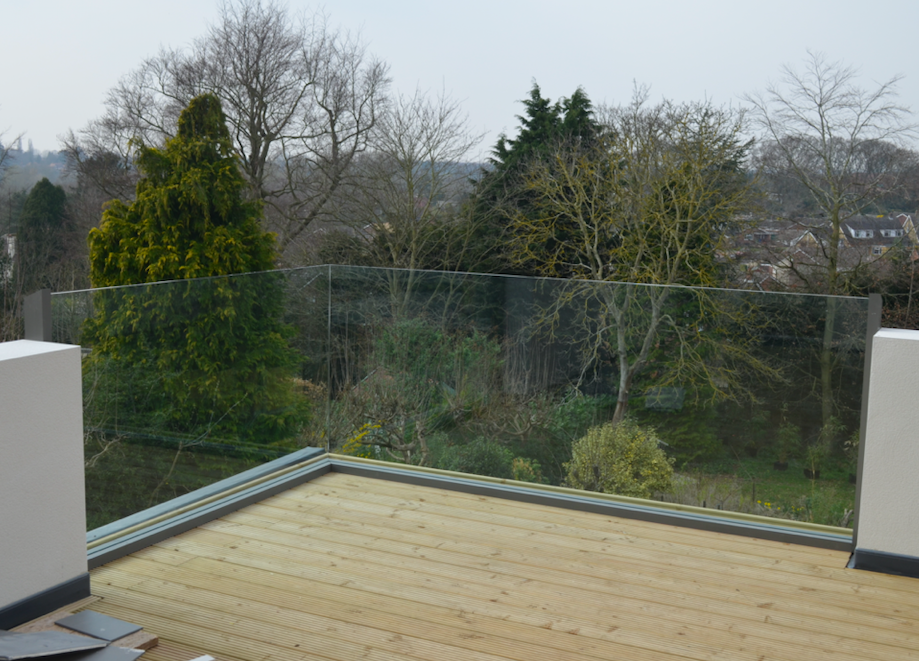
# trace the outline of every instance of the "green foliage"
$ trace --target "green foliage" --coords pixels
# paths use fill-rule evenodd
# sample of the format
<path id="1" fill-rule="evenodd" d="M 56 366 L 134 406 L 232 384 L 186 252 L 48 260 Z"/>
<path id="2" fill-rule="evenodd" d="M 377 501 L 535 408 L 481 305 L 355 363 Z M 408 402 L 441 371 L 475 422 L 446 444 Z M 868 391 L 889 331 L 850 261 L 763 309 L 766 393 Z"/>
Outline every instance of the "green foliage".
<path id="1" fill-rule="evenodd" d="M 583 89 L 579 88 L 568 98 L 564 98 L 554 104 L 548 99 L 542 97 L 538 84 L 534 83 L 528 99 L 522 101 L 525 108 L 524 116 L 517 117 L 521 125 L 516 139 L 508 139 L 505 135 L 501 135 L 494 150 L 492 162 L 496 171 L 506 176 L 512 176 L 528 165 L 529 161 L 548 155 L 560 142 L 574 139 L 580 142 L 591 142 L 601 132 L 594 118 L 592 104 Z"/>
<path id="2" fill-rule="evenodd" d="M 819 441 L 824 443 L 830 448 L 845 432 L 846 428 L 843 422 L 837 416 L 830 416 L 820 428 L 819 437 Z"/>
<path id="3" fill-rule="evenodd" d="M 639 421 L 655 428 L 660 439 L 665 442 L 679 465 L 712 459 L 722 450 L 722 442 L 716 434 L 718 418 L 717 408 L 711 406 L 686 406 L 680 411 L 659 411 L 647 410 L 634 413 Z"/>
<path id="4" fill-rule="evenodd" d="M 814 477 L 821 468 L 828 457 L 830 452 L 830 445 L 826 441 L 818 440 L 807 447 L 805 454 L 805 462 L 807 467 L 811 472 Z"/>
<path id="5" fill-rule="evenodd" d="M 408 463 L 429 464 L 431 460 L 430 441 L 434 436 L 482 415 L 488 398 L 499 378 L 501 363 L 499 345 L 480 332 L 450 332 L 422 318 L 395 321 L 384 328 L 374 342 L 366 360 L 371 367 L 370 373 L 341 398 L 340 412 L 351 420 L 351 426 L 367 422 L 377 426 L 364 441 L 384 450 L 391 458 Z"/>
<path id="6" fill-rule="evenodd" d="M 547 426 L 554 434 L 571 441 L 581 437 L 588 429 L 600 420 L 607 419 L 615 407 L 615 398 L 608 396 L 587 396 L 572 390 L 553 405 L 546 403 L 539 403 L 550 407 L 551 417 Z"/>
<path id="7" fill-rule="evenodd" d="M 501 366 L 501 350 L 498 344 L 476 329 L 468 334 L 459 332 L 450 333 L 421 318 L 396 321 L 387 327 L 376 341 L 373 354 L 373 363 L 383 368 L 409 396 L 415 396 L 427 400 L 430 408 L 445 407 L 456 413 L 479 402 L 498 380 Z"/>
<path id="8" fill-rule="evenodd" d="M 261 211 L 257 203 L 243 199 L 245 183 L 239 171 L 219 101 L 212 94 L 194 98 L 180 116 L 178 133 L 161 149 L 140 145 L 136 159 L 137 167 L 145 176 L 137 183 L 136 200 L 129 205 L 114 199 L 104 213 L 100 228 L 91 230 L 89 237 L 92 285 L 99 287 L 260 271 L 272 268 L 274 263 L 274 236 L 260 230 Z"/>
<path id="9" fill-rule="evenodd" d="M 41 232 L 51 234 L 60 228 L 66 213 L 66 194 L 62 187 L 53 185 L 47 178 L 43 178 L 32 189 L 24 201 L 19 219 L 21 233 L 25 242 L 32 234 Z M 46 239 L 54 239 L 54 236 L 47 236 Z"/>
<path id="10" fill-rule="evenodd" d="M 660 440 L 650 428 L 640 426 L 631 419 L 627 418 L 617 424 L 609 423 L 591 428 L 585 436 L 574 444 L 572 451 L 572 459 L 566 466 L 568 471 L 567 485 L 575 488 L 641 498 L 649 498 L 656 492 L 670 491 L 673 472 L 672 462 L 659 446 Z"/>
<path id="11" fill-rule="evenodd" d="M 535 162 L 545 160 L 560 144 L 573 142 L 584 146 L 593 145 L 602 131 L 595 119 L 591 102 L 583 89 L 579 88 L 570 96 L 555 103 L 542 97 L 540 87 L 535 82 L 528 98 L 522 101 L 525 109 L 523 116 L 517 116 L 520 126 L 516 138 L 511 139 L 501 134 L 489 160 L 492 167 L 481 175 L 476 183 L 474 217 L 488 219 L 482 226 L 488 228 L 487 234 L 495 244 L 494 251 L 498 257 L 490 272 L 509 272 L 531 275 L 538 273 L 537 263 L 520 262 L 514 263 L 506 244 L 498 243 L 502 236 L 506 236 L 515 214 L 527 216 L 537 213 L 538 196 L 526 190 L 524 178 L 527 169 Z"/>
<path id="12" fill-rule="evenodd" d="M 779 462 L 787 462 L 789 458 L 793 458 L 799 455 L 801 448 L 802 440 L 800 428 L 796 425 L 786 420 L 778 427 L 777 438 L 777 451 Z"/>
<path id="13" fill-rule="evenodd" d="M 136 162 L 144 177 L 138 182 L 136 200 L 130 205 L 114 200 L 104 213 L 101 226 L 89 233 L 91 277 L 94 288 L 169 280 L 182 281 L 135 288 L 104 290 L 95 294 L 95 314 L 84 327 L 84 341 L 94 348 L 86 369 L 96 388 L 117 394 L 120 423 L 146 427 L 157 425 L 164 431 L 196 439 L 216 435 L 237 438 L 247 443 L 278 443 L 295 435 L 307 419 L 307 404 L 292 381 L 297 358 L 286 342 L 291 333 L 280 321 L 283 310 L 282 280 L 278 274 L 192 279 L 272 269 L 274 237 L 260 230 L 260 206 L 243 199 L 244 181 L 240 175 L 219 102 L 211 94 L 195 98 L 180 116 L 178 133 L 162 150 L 140 145 Z M 101 424 L 112 425 L 114 411 L 97 407 L 89 413 Z"/>
<path id="14" fill-rule="evenodd" d="M 438 467 L 449 470 L 507 479 L 518 479 L 515 475 L 514 457 L 510 450 L 495 441 L 488 440 L 483 437 L 479 437 L 463 445 L 455 446 L 448 451 Z M 525 474 L 518 465 L 516 475 Z"/>
<path id="15" fill-rule="evenodd" d="M 523 457 L 514 457 L 512 461 L 512 469 L 513 479 L 519 481 L 535 483 L 546 483 L 546 480 L 542 473 L 542 469 L 538 461 Z"/>
<path id="16" fill-rule="evenodd" d="M 559 484 L 564 480 L 566 473 L 564 466 L 571 458 L 572 443 L 584 435 L 590 427 L 609 419 L 615 405 L 615 399 L 608 396 L 586 396 L 573 390 L 560 397 L 551 395 L 531 396 L 524 401 L 508 401 L 508 412 L 500 414 L 502 418 L 509 416 L 523 419 L 519 427 L 530 426 L 526 433 L 512 441 L 511 447 L 515 454 L 524 456 L 539 464 L 541 474 L 549 483 Z"/>
<path id="17" fill-rule="evenodd" d="M 820 470 L 831 455 L 834 443 L 845 431 L 845 426 L 836 416 L 830 416 L 827 420 L 821 427 L 816 439 L 806 448 L 805 455 L 806 464 L 814 476 Z"/>

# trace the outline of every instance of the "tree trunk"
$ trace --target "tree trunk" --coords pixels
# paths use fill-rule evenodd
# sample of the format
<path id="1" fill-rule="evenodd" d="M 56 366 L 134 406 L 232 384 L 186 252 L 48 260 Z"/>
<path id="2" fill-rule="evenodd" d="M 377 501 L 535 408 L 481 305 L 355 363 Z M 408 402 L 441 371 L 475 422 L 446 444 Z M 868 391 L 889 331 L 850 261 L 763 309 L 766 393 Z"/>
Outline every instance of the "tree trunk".
<path id="1" fill-rule="evenodd" d="M 828 260 L 827 287 L 829 296 L 826 303 L 826 313 L 823 338 L 820 357 L 821 375 L 821 395 L 822 425 L 826 426 L 833 414 L 834 405 L 832 389 L 832 382 L 833 358 L 832 347 L 835 328 L 837 301 L 833 296 L 837 294 L 838 282 L 839 243 L 841 236 L 841 208 L 834 208 L 831 217 L 832 228 L 828 250 Z"/>
<path id="2" fill-rule="evenodd" d="M 821 372 L 821 390 L 822 424 L 827 425 L 834 412 L 834 401 L 832 387 L 833 355 L 832 351 L 837 305 L 837 299 L 828 296 L 826 306 L 826 315 L 820 360 Z"/>
<path id="3" fill-rule="evenodd" d="M 626 376 L 626 378 L 620 380 L 620 386 L 616 406 L 613 417 L 611 421 L 614 425 L 621 423 L 628 411 L 629 401 L 629 393 L 631 381 L 630 377 Z"/>

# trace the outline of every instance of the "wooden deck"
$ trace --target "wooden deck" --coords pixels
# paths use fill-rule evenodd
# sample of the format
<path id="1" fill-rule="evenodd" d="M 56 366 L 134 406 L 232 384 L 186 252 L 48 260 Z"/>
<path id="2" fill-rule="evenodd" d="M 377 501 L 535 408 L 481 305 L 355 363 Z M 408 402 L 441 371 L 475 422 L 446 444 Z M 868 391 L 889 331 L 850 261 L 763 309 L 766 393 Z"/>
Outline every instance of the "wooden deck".
<path id="1" fill-rule="evenodd" d="M 296 661 L 301 659 L 473 661 L 644 660 L 704 659 L 766 661 L 919 659 L 919 580 L 845 569 L 846 553 L 614 518 L 330 472 L 311 482 L 92 571 L 93 609 L 142 625 L 164 642 L 142 658 L 151 661 L 175 661 L 205 652 L 220 660 Z"/>

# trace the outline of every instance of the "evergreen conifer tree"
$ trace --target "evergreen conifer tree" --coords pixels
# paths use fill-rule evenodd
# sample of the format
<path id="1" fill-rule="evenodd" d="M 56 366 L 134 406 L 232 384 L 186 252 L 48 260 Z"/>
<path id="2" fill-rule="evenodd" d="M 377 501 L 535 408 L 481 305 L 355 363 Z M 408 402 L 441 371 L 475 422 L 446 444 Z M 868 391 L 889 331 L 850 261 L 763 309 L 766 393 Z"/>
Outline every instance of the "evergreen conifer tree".
<path id="1" fill-rule="evenodd" d="M 62 187 L 53 185 L 47 178 L 43 178 L 30 191 L 24 202 L 19 219 L 18 250 L 20 254 L 18 268 L 18 275 L 23 293 L 29 293 L 44 287 L 53 288 L 52 265 L 63 258 L 65 234 L 68 230 L 66 207 L 68 198 Z"/>
<path id="2" fill-rule="evenodd" d="M 580 87 L 569 97 L 554 103 L 542 96 L 539 86 L 534 82 L 528 98 L 522 102 L 525 108 L 523 116 L 517 116 L 520 126 L 516 138 L 511 139 L 504 135 L 500 136 L 490 159 L 491 168 L 478 179 L 476 187 L 475 212 L 479 217 L 487 217 L 488 236 L 502 241 L 496 249 L 499 254 L 498 263 L 492 265 L 492 272 L 509 272 L 535 276 L 538 272 L 534 265 L 514 263 L 507 251 L 511 218 L 518 213 L 535 213 L 536 198 L 524 186 L 523 175 L 532 164 L 544 160 L 557 149 L 575 147 L 582 149 L 592 146 L 600 139 L 601 130 L 593 115 L 593 107 L 586 93 Z"/>
<path id="3" fill-rule="evenodd" d="M 94 317 L 87 323 L 84 339 L 94 348 L 90 365 L 109 397 L 100 397 L 95 415 L 112 417 L 100 407 L 116 406 L 122 424 L 193 439 L 218 438 L 257 444 L 275 443 L 292 437 L 304 422 L 306 410 L 291 381 L 296 359 L 287 342 L 288 329 L 280 322 L 284 299 L 279 276 L 267 273 L 235 277 L 220 277 L 272 269 L 275 255 L 274 236 L 260 230 L 260 204 L 244 199 L 245 183 L 239 171 L 219 100 L 207 93 L 192 100 L 179 118 L 177 135 L 161 149 L 140 145 L 136 161 L 142 175 L 133 204 L 113 201 L 103 215 L 102 224 L 89 235 L 91 278 L 94 288 L 159 282 L 140 288 L 104 290 L 96 295 Z"/>

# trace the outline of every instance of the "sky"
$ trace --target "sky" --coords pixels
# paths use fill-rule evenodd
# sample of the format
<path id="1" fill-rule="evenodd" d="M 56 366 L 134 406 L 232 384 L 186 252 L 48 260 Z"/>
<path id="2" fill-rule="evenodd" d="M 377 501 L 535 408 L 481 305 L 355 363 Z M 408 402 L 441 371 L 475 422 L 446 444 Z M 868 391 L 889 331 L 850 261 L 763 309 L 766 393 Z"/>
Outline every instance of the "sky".
<path id="1" fill-rule="evenodd" d="M 919 1 L 905 0 L 774 0 L 764 4 L 724 0 L 560 1 L 474 0 L 442 4 L 424 0 L 339 0 L 325 5 L 292 0 L 285 3 L 292 12 L 325 12 L 332 26 L 361 35 L 370 53 L 389 63 L 394 89 L 408 95 L 418 89 L 436 94 L 442 91 L 461 103 L 471 129 L 484 135 L 478 153 L 488 152 L 501 132 L 514 136 L 522 104 L 535 80 L 550 99 L 568 96 L 580 85 L 595 103 L 627 103 L 636 84 L 650 86 L 651 100 L 702 101 L 739 107 L 743 93 L 757 91 L 780 78 L 782 65 L 800 66 L 810 49 L 857 68 L 865 88 L 900 74 L 900 101 L 919 113 L 919 73 L 909 34 L 919 22 Z M 107 91 L 123 76 L 161 48 L 182 48 L 204 33 L 219 13 L 219 0 L 79 0 L 0 0 L 5 33 L 0 44 L 0 131 L 6 141 L 22 133 L 24 147 L 30 138 L 36 150 L 57 150 L 60 136 L 102 114 Z"/>

